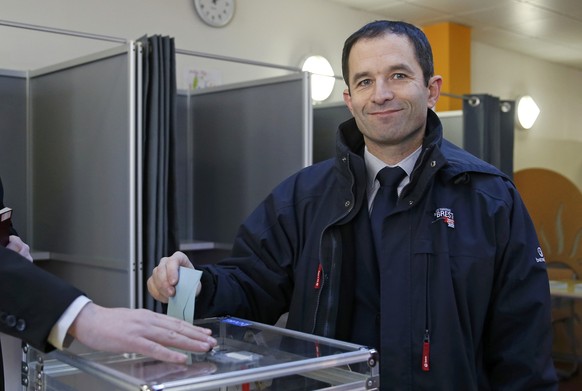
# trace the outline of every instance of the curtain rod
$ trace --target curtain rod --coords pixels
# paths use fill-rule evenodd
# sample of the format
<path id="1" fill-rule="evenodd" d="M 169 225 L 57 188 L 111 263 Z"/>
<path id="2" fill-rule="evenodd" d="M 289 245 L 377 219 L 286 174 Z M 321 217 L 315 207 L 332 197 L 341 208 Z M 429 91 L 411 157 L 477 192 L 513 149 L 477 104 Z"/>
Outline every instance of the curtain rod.
<path id="1" fill-rule="evenodd" d="M 479 105 L 480 101 L 479 97 L 475 96 L 468 96 L 455 94 L 443 92 L 441 92 L 440 95 L 456 99 L 460 99 L 468 101 L 468 103 L 472 106 L 474 106 Z"/>
<path id="2" fill-rule="evenodd" d="M 273 68 L 291 71 L 294 72 L 302 72 L 301 68 L 295 67 L 287 66 L 268 63 L 251 60 L 219 55 L 187 50 L 179 49 L 175 49 L 175 52 L 178 54 L 212 59 L 224 61 L 240 63 L 248 65 L 255 65 L 257 66 Z"/>
<path id="3" fill-rule="evenodd" d="M 80 32 L 69 30 L 53 28 L 29 24 L 8 21 L 4 20 L 0 20 L 0 25 L 25 29 L 46 32 L 64 35 L 86 38 L 105 41 L 121 43 L 126 43 L 129 42 L 125 39 L 116 37 L 94 34 Z"/>
<path id="4" fill-rule="evenodd" d="M 200 57 L 230 62 L 241 63 L 241 64 L 258 66 L 285 70 L 298 73 L 302 72 L 302 69 L 298 67 L 287 66 L 274 64 L 251 60 L 232 57 L 205 53 L 194 51 L 179 49 L 175 49 L 175 53 L 179 54 Z M 336 79 L 343 80 L 342 77 L 334 75 L 333 77 Z"/>
<path id="5" fill-rule="evenodd" d="M 110 36 L 87 33 L 69 30 L 15 22 L 4 20 L 0 20 L 0 25 L 31 30 L 58 34 L 84 38 L 120 43 L 127 43 L 129 40 L 122 38 Z M 180 49 L 175 49 L 176 54 L 180 54 L 217 60 L 271 68 L 285 70 L 293 72 L 302 72 L 302 68 L 274 64 L 239 58 L 232 57 Z M 343 78 L 334 75 L 334 78 L 341 80 Z"/>

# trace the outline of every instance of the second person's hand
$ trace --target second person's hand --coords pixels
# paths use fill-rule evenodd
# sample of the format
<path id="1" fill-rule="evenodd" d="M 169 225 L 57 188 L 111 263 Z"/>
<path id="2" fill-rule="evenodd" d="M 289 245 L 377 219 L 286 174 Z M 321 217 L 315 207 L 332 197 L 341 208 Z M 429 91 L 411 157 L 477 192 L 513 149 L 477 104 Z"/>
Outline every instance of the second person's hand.
<path id="1" fill-rule="evenodd" d="M 30 261 L 33 262 L 33 259 L 30 253 L 30 249 L 28 245 L 24 242 L 22 240 L 19 236 L 13 235 L 9 235 L 9 242 L 6 248 L 10 249 L 16 252 Z"/>
<path id="2" fill-rule="evenodd" d="M 211 335 L 211 329 L 195 326 L 187 322 L 144 309 L 106 308 L 90 302 L 81 311 L 67 332 L 84 345 L 97 350 L 122 353 L 139 353 L 163 361 L 175 363 L 184 363 L 188 360 L 186 354 L 170 349 L 177 348 L 185 351 L 196 352 L 206 352 L 216 346 L 217 342 Z"/>

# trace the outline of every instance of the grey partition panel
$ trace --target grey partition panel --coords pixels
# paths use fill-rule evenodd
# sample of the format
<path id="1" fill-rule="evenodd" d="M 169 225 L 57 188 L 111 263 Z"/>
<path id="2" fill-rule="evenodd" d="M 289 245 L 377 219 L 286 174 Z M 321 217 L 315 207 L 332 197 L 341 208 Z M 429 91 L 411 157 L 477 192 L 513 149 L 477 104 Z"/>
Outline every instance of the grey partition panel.
<path id="1" fill-rule="evenodd" d="M 441 121 L 443 128 L 443 136 L 449 141 L 461 148 L 465 147 L 464 146 L 463 121 L 463 113 L 461 109 L 457 111 L 439 112 L 437 114 Z"/>
<path id="2" fill-rule="evenodd" d="M 28 240 L 27 229 L 27 121 L 26 115 L 27 80 L 25 73 L 0 72 L 0 174 L 4 187 L 4 204 L 13 208 L 13 222 L 20 236 L 26 241 Z"/>
<path id="3" fill-rule="evenodd" d="M 61 261 L 74 264 L 74 278 L 69 276 L 81 288 L 97 294 L 93 300 L 109 305 L 133 306 L 135 298 L 135 161 L 135 134 L 132 102 L 134 84 L 131 58 L 125 46 L 118 50 L 105 52 L 90 59 L 32 75 L 30 82 L 33 129 L 33 205 L 34 249 L 51 252 L 51 263 Z M 118 281 L 121 274 L 125 283 L 110 285 L 111 280 Z"/>
<path id="4" fill-rule="evenodd" d="M 300 74 L 221 88 L 204 90 L 190 96 L 193 158 L 193 239 L 218 243 L 231 243 L 241 222 L 276 185 L 288 176 L 311 163 L 311 101 L 309 96 L 308 75 Z"/>
<path id="5" fill-rule="evenodd" d="M 344 102 L 313 107 L 313 161 L 318 162 L 336 156 L 336 135 L 339 124 L 351 118 L 352 114 Z"/>

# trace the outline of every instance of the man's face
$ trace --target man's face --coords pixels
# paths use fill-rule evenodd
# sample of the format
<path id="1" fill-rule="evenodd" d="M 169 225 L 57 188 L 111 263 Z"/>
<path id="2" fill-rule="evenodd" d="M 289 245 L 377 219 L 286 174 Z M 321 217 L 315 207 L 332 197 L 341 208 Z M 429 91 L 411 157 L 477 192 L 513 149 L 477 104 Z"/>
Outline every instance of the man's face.
<path id="1" fill-rule="evenodd" d="M 348 61 L 349 67 L 349 91 L 344 92 L 344 100 L 353 115 L 370 151 L 381 159 L 395 162 L 411 153 L 421 145 L 426 124 L 427 109 L 435 106 L 440 90 L 441 80 L 440 76 L 432 76 L 427 87 L 422 71 L 416 59 L 414 49 L 408 37 L 388 33 L 376 38 L 362 39 L 355 43 L 351 50 Z"/>

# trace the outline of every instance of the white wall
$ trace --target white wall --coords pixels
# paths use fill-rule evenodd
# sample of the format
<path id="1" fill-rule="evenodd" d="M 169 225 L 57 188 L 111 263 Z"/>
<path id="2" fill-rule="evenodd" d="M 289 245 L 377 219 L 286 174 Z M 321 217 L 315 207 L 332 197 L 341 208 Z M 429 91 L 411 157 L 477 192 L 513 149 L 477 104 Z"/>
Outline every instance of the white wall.
<path id="1" fill-rule="evenodd" d="M 235 18 L 227 27 L 218 29 L 207 27 L 197 17 L 191 0 L 0 0 L 1 19 L 18 22 L 130 39 L 135 39 L 145 34 L 160 34 L 174 37 L 177 48 L 288 66 L 298 66 L 302 58 L 311 53 L 321 54 L 329 59 L 337 75 L 341 74 L 341 51 L 344 39 L 364 23 L 381 17 L 318 0 L 238 0 Z M 474 42 L 472 48 L 472 93 L 488 93 L 506 99 L 513 99 L 525 93 L 532 94 L 541 108 L 542 112 L 534 128 L 528 132 L 516 131 L 514 170 L 530 167 L 544 167 L 560 172 L 582 188 L 582 134 L 578 120 L 577 111 L 582 105 L 582 71 L 570 69 Z M 0 26 L 0 69 L 35 69 L 116 45 L 111 43 L 10 28 Z M 190 69 L 215 69 L 221 72 L 224 83 L 245 79 L 271 76 L 275 73 L 268 69 L 239 65 L 229 68 L 223 63 L 211 62 L 195 57 L 178 55 L 178 88 L 186 88 L 184 74 Z M 343 82 L 338 81 L 331 100 L 339 102 L 344 87 Z"/>
<path id="2" fill-rule="evenodd" d="M 316 0 L 238 0 L 235 16 L 232 22 L 224 28 L 207 27 L 196 15 L 192 0 L 101 0 L 97 1 L 81 0 L 0 0 L 1 19 L 10 21 L 130 39 L 135 39 L 145 35 L 163 34 L 174 37 L 177 48 L 294 67 L 299 67 L 302 59 L 309 54 L 315 53 L 327 56 L 338 76 L 341 72 L 341 51 L 344 39 L 363 24 L 374 19 L 373 15 L 351 10 L 344 7 Z M 112 43 L 4 27 L 0 27 L 0 69 L 36 69 L 117 45 Z M 219 62 L 210 63 L 197 57 L 178 55 L 178 88 L 185 88 L 183 76 L 187 69 L 209 68 L 221 70 L 225 65 Z M 237 81 L 241 78 L 258 78 L 252 72 L 262 72 L 264 77 L 273 74 L 269 69 L 239 65 L 235 72 L 222 72 L 223 82 Z M 344 85 L 339 81 L 335 97 L 340 100 Z"/>
<path id="3" fill-rule="evenodd" d="M 529 168 L 546 168 L 560 173 L 572 181 L 582 190 L 582 126 L 579 119 L 582 106 L 582 71 L 499 49 L 488 45 L 472 42 L 472 82 L 471 87 L 473 93 L 488 93 L 507 99 L 516 99 L 518 96 L 528 94 L 533 96 L 541 110 L 539 117 L 533 128 L 528 131 L 516 129 L 514 171 Z"/>

